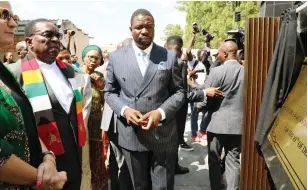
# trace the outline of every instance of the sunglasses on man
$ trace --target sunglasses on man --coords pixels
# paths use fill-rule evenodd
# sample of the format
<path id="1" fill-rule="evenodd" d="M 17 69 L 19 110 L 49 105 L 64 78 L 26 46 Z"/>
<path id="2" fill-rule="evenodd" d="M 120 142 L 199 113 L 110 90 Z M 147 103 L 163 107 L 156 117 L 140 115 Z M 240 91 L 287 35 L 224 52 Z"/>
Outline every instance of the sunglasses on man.
<path id="1" fill-rule="evenodd" d="M 18 26 L 19 21 L 20 21 L 18 16 L 17 15 L 13 15 L 8 9 L 2 8 L 0 6 L 0 20 L 2 20 L 8 23 L 9 23 L 9 22 L 12 18 Z"/>
<path id="2" fill-rule="evenodd" d="M 57 37 L 60 41 L 63 37 L 63 34 L 58 32 L 59 31 L 46 30 L 48 31 L 45 31 L 41 33 L 36 33 L 29 35 L 31 36 L 35 35 L 39 35 L 44 37 L 50 40 L 54 38 L 55 37 Z"/>

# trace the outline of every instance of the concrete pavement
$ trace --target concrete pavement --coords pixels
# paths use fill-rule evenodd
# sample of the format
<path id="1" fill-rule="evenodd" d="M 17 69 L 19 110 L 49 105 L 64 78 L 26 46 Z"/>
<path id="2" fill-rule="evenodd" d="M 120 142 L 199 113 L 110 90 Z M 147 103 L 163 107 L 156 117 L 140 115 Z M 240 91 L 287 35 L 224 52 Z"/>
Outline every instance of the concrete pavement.
<path id="1" fill-rule="evenodd" d="M 208 172 L 207 141 L 203 140 L 199 143 L 192 143 L 190 138 L 191 134 L 190 120 L 188 117 L 187 119 L 184 137 L 188 144 L 193 146 L 194 150 L 190 152 L 179 150 L 179 156 L 180 162 L 179 160 L 180 165 L 184 167 L 188 167 L 190 171 L 188 174 L 180 175 L 175 175 L 175 190 L 210 190 L 209 174 Z M 199 127 L 201 121 L 199 116 Z"/>

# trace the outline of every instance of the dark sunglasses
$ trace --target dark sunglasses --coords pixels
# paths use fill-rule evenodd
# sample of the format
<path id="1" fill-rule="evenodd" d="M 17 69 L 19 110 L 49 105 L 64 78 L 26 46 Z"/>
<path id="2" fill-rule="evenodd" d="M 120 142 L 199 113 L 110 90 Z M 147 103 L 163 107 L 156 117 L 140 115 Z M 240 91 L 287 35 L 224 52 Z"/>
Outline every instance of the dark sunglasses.
<path id="1" fill-rule="evenodd" d="M 35 35 L 39 35 L 49 39 L 53 39 L 51 38 L 56 37 L 60 40 L 63 38 L 63 34 L 60 33 L 56 31 L 52 31 L 49 30 L 45 31 L 42 33 L 36 33 L 29 35 L 31 36 Z"/>
<path id="2" fill-rule="evenodd" d="M 16 15 L 12 15 L 12 13 L 8 10 L 4 8 L 0 8 L 0 19 L 6 21 L 8 24 L 11 18 L 12 19 L 13 19 L 18 26 L 19 21 L 19 17 Z"/>

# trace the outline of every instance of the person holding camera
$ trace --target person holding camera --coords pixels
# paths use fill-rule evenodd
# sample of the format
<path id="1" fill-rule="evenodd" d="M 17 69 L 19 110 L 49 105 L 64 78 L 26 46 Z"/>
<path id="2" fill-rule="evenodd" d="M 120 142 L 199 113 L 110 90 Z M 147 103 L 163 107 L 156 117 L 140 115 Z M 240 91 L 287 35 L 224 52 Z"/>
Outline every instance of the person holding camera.
<path id="1" fill-rule="evenodd" d="M 203 37 L 204 35 L 205 48 L 197 50 L 197 59 L 192 59 L 191 52 L 191 48 L 194 43 L 196 34 L 200 32 L 198 25 L 194 21 L 193 25 L 193 29 L 192 38 L 187 48 L 189 57 L 189 63 L 188 61 L 189 69 L 188 71 L 189 79 L 188 83 L 191 89 L 198 88 L 204 88 L 204 83 L 209 73 L 212 62 L 210 51 L 210 41 L 215 37 L 204 29 L 201 30 Z M 193 142 L 197 142 L 200 141 L 197 131 L 198 131 L 198 120 L 199 112 L 197 108 L 197 104 L 190 102 L 191 110 L 191 129 L 192 133 L 191 137 Z M 206 133 L 206 129 L 203 123 L 201 123 L 199 132 L 201 137 L 205 140 L 207 138 Z M 209 94 L 215 94 L 221 97 L 223 93 L 217 88 L 212 88 L 213 92 L 206 93 Z M 206 115 L 204 111 L 203 116 Z"/>
<path id="2" fill-rule="evenodd" d="M 204 50 L 199 49 L 197 52 L 197 60 L 192 58 L 191 51 L 191 49 L 195 41 L 195 39 L 196 35 L 199 30 L 196 26 L 193 26 L 194 29 L 192 33 L 192 37 L 189 43 L 187 48 L 188 58 L 188 77 L 189 91 L 191 91 L 198 86 L 200 86 L 204 84 L 205 79 L 206 75 L 205 72 L 205 68 L 202 62 L 204 55 Z M 191 114 L 191 138 L 192 142 L 199 142 L 201 141 L 197 134 L 198 128 L 198 116 L 199 114 L 195 106 L 195 102 L 190 102 Z M 202 137 L 206 135 L 205 130 L 200 130 L 200 133 Z"/>

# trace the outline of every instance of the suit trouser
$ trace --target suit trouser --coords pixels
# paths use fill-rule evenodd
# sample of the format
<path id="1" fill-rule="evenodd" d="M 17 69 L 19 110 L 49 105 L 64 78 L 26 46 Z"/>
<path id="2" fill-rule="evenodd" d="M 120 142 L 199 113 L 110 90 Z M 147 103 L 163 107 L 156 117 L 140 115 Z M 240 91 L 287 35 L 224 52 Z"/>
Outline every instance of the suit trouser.
<path id="1" fill-rule="evenodd" d="M 188 107 L 188 103 L 186 101 L 184 104 L 177 113 L 176 116 L 176 122 L 178 133 L 178 141 L 179 145 L 185 142 L 184 140 L 184 136 L 186 120 Z M 177 153 L 176 162 L 176 166 L 177 166 L 179 158 Z"/>
<path id="2" fill-rule="evenodd" d="M 178 134 L 178 138 L 179 144 L 185 143 L 184 142 L 184 136 L 186 120 L 188 107 L 188 103 L 184 103 L 184 104 L 177 113 L 176 116 L 176 122 Z"/>
<path id="3" fill-rule="evenodd" d="M 207 133 L 208 149 L 208 155 L 209 173 L 211 189 L 213 190 L 217 190 L 221 189 L 221 176 L 222 178 L 221 169 L 221 157 L 222 149 L 225 148 L 225 174 L 227 185 L 227 190 L 239 189 L 240 175 L 240 164 L 241 142 L 241 135 L 221 134 L 217 134 L 209 132 Z"/>
<path id="4" fill-rule="evenodd" d="M 197 136 L 198 128 L 198 123 L 199 111 L 198 113 L 196 106 L 195 108 L 194 102 L 192 102 L 190 103 L 191 113 L 191 136 Z M 201 130 L 207 131 L 206 130 L 203 126 L 205 125 L 200 125 Z M 203 118 L 204 116 L 204 112 L 202 117 Z"/>
<path id="5" fill-rule="evenodd" d="M 132 151 L 122 148 L 123 153 L 126 161 L 135 190 L 173 190 L 174 186 L 174 175 L 176 156 L 177 152 L 176 149 L 171 151 L 166 151 L 158 152 L 148 151 L 142 152 Z"/>
<path id="6" fill-rule="evenodd" d="M 117 133 L 114 133 L 113 126 L 114 125 L 111 125 L 107 133 L 110 141 L 110 147 L 109 168 L 110 174 L 109 179 L 110 177 L 111 185 L 110 183 L 111 190 L 129 190 L 133 189 L 132 181 L 131 180 L 128 169 L 127 165 L 124 159 L 124 156 L 121 149 L 118 144 L 118 138 Z"/>

